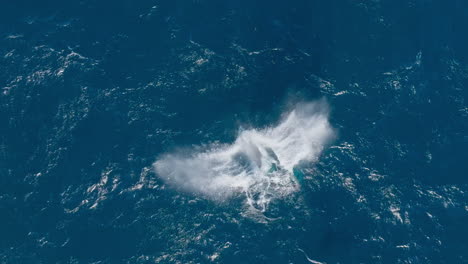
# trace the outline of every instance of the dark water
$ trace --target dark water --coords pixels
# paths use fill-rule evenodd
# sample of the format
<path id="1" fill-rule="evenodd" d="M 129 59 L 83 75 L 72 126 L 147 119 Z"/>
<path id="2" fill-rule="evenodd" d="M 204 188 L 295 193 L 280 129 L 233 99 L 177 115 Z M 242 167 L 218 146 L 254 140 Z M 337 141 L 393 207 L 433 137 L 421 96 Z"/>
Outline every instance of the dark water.
<path id="1" fill-rule="evenodd" d="M 0 8 L 0 263 L 468 263 L 468 132 L 468 18 L 466 1 L 407 0 L 357 1 L 334 0 L 250 1 L 213 0 L 173 1 L 85 1 L 2 1 Z M 275 124 L 282 114 L 296 102 L 310 102 L 325 99 L 330 109 L 330 123 L 336 134 L 315 162 L 309 162 L 306 175 L 300 175 L 300 189 L 270 202 L 266 211 L 253 213 L 242 191 L 223 201 L 208 198 L 167 183 L 153 168 L 153 163 L 166 153 L 216 142 L 230 144 L 236 140 L 240 126 L 258 130 Z"/>

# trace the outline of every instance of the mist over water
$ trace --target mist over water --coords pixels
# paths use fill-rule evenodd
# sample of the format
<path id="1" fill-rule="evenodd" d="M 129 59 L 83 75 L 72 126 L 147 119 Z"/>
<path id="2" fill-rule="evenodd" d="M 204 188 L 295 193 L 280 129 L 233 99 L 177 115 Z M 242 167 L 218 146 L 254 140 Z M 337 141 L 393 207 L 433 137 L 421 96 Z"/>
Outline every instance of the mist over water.
<path id="1" fill-rule="evenodd" d="M 168 184 L 180 190 L 191 192 L 211 199 L 220 200 L 228 199 L 234 195 L 245 195 L 246 201 L 249 205 L 262 211 L 266 210 L 268 204 L 272 199 L 281 198 L 298 190 L 301 176 L 298 172 L 298 166 L 303 163 L 312 163 L 317 160 L 325 145 L 332 139 L 334 132 L 328 120 L 328 106 L 324 101 L 298 104 L 292 110 L 284 114 L 282 119 L 278 123 L 262 129 L 255 129 L 241 130 L 233 144 L 212 144 L 202 150 L 198 149 L 191 149 L 175 153 L 168 153 L 160 157 L 154 164 L 158 176 Z"/>

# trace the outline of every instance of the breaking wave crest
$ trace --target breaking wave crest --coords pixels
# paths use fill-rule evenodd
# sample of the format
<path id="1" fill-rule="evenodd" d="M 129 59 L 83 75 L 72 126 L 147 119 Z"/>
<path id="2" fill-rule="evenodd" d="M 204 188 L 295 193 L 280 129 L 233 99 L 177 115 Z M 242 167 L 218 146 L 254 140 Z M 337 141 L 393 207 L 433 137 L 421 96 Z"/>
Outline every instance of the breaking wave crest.
<path id="1" fill-rule="evenodd" d="M 284 197 L 298 190 L 302 175 L 299 164 L 315 162 L 318 158 L 325 145 L 333 136 L 333 130 L 328 120 L 328 108 L 325 102 L 317 102 L 315 103 L 299 104 L 291 111 L 275 126 L 259 129 L 240 130 L 236 140 L 231 144 L 213 144 L 203 149 L 194 149 L 184 152 L 164 154 L 154 164 L 157 175 L 169 185 L 213 199 L 224 200 L 236 194 L 245 194 L 248 204 L 257 209 L 265 211 L 268 204 L 272 199 Z"/>

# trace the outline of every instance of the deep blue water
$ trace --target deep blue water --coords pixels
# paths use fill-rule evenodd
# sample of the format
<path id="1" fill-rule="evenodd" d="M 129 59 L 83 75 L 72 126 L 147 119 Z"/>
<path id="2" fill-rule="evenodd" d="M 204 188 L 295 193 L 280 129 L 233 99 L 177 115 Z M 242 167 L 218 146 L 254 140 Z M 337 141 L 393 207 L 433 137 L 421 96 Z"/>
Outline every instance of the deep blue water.
<path id="1" fill-rule="evenodd" d="M 248 1 L 180 0 L 50 1 L 2 1 L 0 7 L 0 263 L 468 263 L 468 33 L 468 1 L 396 0 L 364 1 L 336 0 Z M 304 109 L 303 105 L 313 105 L 291 125 L 284 120 L 293 109 Z M 309 159 L 296 163 L 289 160 L 305 151 Z M 330 129 L 318 128 L 319 124 L 330 124 Z M 275 184 L 275 177 L 287 181 Z M 224 157 L 231 149 L 238 152 Z M 262 202 L 262 194 L 270 200 Z"/>

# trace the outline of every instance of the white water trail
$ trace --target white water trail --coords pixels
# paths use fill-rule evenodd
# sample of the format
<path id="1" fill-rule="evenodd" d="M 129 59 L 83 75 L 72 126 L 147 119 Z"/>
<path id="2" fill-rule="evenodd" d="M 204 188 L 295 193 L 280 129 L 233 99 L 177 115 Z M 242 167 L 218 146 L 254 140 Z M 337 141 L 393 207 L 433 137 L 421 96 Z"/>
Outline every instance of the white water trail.
<path id="1" fill-rule="evenodd" d="M 284 197 L 298 190 L 299 186 L 298 178 L 303 176 L 294 175 L 298 164 L 316 162 L 324 147 L 335 134 L 328 120 L 328 106 L 324 101 L 299 104 L 282 119 L 277 125 L 261 129 L 252 129 L 240 131 L 236 140 L 231 144 L 217 145 L 213 144 L 204 150 L 193 149 L 182 153 L 171 153 L 161 156 L 154 164 L 157 175 L 169 185 L 216 200 L 224 200 L 236 194 L 245 194 L 248 204 L 264 212 L 272 199 Z"/>

